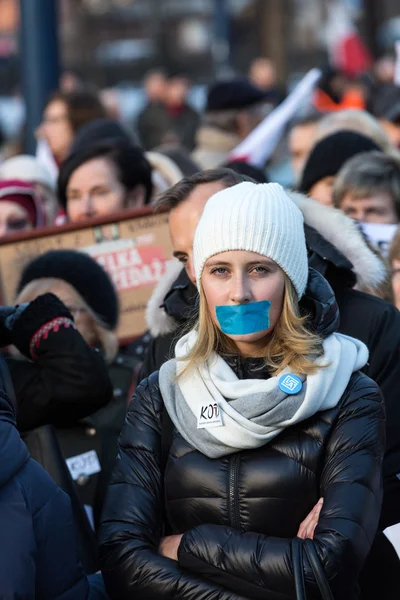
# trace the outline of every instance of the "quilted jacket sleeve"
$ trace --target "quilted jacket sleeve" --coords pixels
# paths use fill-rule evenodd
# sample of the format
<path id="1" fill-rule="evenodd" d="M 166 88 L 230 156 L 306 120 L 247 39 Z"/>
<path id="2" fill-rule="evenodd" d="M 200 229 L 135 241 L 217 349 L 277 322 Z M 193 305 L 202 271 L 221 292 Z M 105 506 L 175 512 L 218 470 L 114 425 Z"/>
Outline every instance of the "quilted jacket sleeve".
<path id="1" fill-rule="evenodd" d="M 363 374 L 355 374 L 351 381 L 343 399 L 340 413 L 327 444 L 324 465 L 320 481 L 320 494 L 325 499 L 319 522 L 314 535 L 314 544 L 324 570 L 336 598 L 352 598 L 358 576 L 368 553 L 378 525 L 381 502 L 381 466 L 384 449 L 384 411 L 380 392 L 375 383 Z M 291 556 L 291 539 L 272 538 L 250 532 L 244 533 L 224 526 L 202 525 L 184 534 L 179 550 L 179 565 L 204 576 L 228 589 L 233 589 L 238 593 L 244 593 L 248 598 L 282 600 L 295 597 Z M 311 598 L 319 598 L 310 566 L 304 558 L 304 567 L 307 588 Z"/>
<path id="2" fill-rule="evenodd" d="M 119 454 L 105 504 L 100 531 L 100 559 L 107 591 L 112 600 L 152 599 L 177 600 L 239 600 L 240 596 L 227 591 L 198 575 L 191 575 L 176 562 L 159 555 L 158 548 L 163 530 L 163 516 L 164 498 L 161 453 L 162 403 L 158 385 L 158 372 L 138 386 L 132 400 L 119 441 Z"/>

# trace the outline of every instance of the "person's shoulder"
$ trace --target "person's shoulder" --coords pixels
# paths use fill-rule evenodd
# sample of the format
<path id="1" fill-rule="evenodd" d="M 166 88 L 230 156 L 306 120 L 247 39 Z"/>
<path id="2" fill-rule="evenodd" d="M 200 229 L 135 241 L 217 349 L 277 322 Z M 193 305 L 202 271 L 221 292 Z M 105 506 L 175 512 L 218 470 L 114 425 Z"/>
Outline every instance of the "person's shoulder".
<path id="1" fill-rule="evenodd" d="M 39 511 L 47 502 L 58 489 L 57 485 L 40 464 L 31 458 L 26 463 L 19 473 L 15 476 L 21 486 L 21 488 L 33 514 Z"/>
<path id="2" fill-rule="evenodd" d="M 383 397 L 378 384 L 364 373 L 360 371 L 356 371 L 352 375 L 340 402 L 340 409 L 352 412 L 356 410 L 361 414 L 377 411 L 380 412 L 383 406 Z"/>
<path id="3" fill-rule="evenodd" d="M 335 294 L 338 300 L 342 298 L 347 301 L 351 301 L 362 307 L 366 307 L 380 313 L 387 313 L 395 315 L 400 315 L 400 313 L 396 307 L 386 300 L 383 299 L 366 292 L 351 288 L 347 288 L 344 290 Z"/>
<path id="4" fill-rule="evenodd" d="M 352 289 L 349 289 L 336 296 L 339 308 L 341 319 L 341 325 L 339 330 L 354 337 L 360 337 L 364 342 L 369 343 L 372 336 L 378 335 L 381 341 L 390 335 L 390 340 L 394 340 L 400 333 L 400 312 L 394 305 L 383 299 L 361 291 Z"/>

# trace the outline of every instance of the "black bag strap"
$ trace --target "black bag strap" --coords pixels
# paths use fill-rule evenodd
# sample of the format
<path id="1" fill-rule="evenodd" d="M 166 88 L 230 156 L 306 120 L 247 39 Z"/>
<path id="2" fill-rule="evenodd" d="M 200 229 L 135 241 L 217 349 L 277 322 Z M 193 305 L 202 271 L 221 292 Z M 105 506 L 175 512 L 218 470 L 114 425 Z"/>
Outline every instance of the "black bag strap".
<path id="1" fill-rule="evenodd" d="M 314 545 L 311 539 L 303 540 L 297 537 L 292 540 L 291 548 L 292 552 L 293 571 L 296 595 L 296 600 L 306 600 L 306 592 L 304 579 L 303 562 L 303 549 L 306 554 L 315 578 L 322 600 L 334 600 L 334 598 Z"/>
<path id="2" fill-rule="evenodd" d="M 305 588 L 303 566 L 303 551 L 302 540 L 296 536 L 292 541 L 292 558 L 294 578 L 296 597 L 297 600 L 306 600 L 305 592 Z"/>
<path id="3" fill-rule="evenodd" d="M 314 545 L 311 539 L 305 539 L 304 542 L 304 550 L 306 554 L 312 569 L 316 581 L 323 600 L 334 600 L 334 598 L 327 579 L 325 573 L 323 569 Z"/>

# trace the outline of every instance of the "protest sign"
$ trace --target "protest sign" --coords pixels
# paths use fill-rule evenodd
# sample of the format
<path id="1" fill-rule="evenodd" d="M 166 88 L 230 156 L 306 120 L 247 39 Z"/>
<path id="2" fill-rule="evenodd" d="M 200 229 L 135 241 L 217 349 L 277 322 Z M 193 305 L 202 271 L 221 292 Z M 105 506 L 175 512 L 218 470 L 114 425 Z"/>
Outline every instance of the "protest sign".
<path id="1" fill-rule="evenodd" d="M 113 280 L 119 295 L 121 312 L 118 330 L 118 336 L 121 341 L 127 341 L 141 334 L 146 330 L 145 319 L 145 308 L 154 288 L 166 270 L 167 264 L 172 257 L 172 248 L 169 236 L 167 213 L 154 214 L 151 209 L 134 210 L 110 217 L 88 221 L 78 225 L 66 225 L 62 227 L 38 230 L 6 238 L 0 241 L 0 282 L 1 300 L 3 305 L 11 305 L 15 302 L 17 287 L 21 272 L 25 265 L 38 256 L 50 250 L 73 249 L 88 253 L 103 266 Z"/>

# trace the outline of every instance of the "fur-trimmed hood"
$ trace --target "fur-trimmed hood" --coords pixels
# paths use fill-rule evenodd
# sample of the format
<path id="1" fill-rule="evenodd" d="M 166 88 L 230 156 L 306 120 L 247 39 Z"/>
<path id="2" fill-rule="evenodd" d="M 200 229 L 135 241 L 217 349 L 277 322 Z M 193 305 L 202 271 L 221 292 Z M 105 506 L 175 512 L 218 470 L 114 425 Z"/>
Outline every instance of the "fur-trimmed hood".
<path id="1" fill-rule="evenodd" d="M 369 248 L 355 222 L 340 211 L 331 207 L 324 206 L 304 195 L 296 192 L 287 191 L 288 194 L 302 212 L 305 225 L 313 229 L 330 245 L 341 255 L 346 268 L 350 270 L 355 282 L 359 287 L 374 289 L 384 281 L 387 275 L 384 264 Z M 163 308 L 164 302 L 168 293 L 175 288 L 177 293 L 181 293 L 183 287 L 182 282 L 178 279 L 182 271 L 182 263 L 175 259 L 169 262 L 166 272 L 156 287 L 147 306 L 146 320 L 150 333 L 155 337 L 173 332 L 178 327 L 178 320 Z M 186 278 L 186 287 L 191 285 Z"/>
<path id="2" fill-rule="evenodd" d="M 338 209 L 322 205 L 314 200 L 300 193 L 287 191 L 288 194 L 302 212 L 305 224 L 314 229 L 328 242 L 334 246 L 352 265 L 358 286 L 373 289 L 383 283 L 387 275 L 384 264 L 372 251 L 368 246 L 355 222 Z"/>
<path id="3" fill-rule="evenodd" d="M 157 337 L 171 333 L 176 329 L 177 323 L 175 319 L 167 314 L 163 308 L 164 300 L 179 276 L 183 268 L 182 263 L 175 258 L 167 263 L 166 271 L 155 288 L 147 305 L 146 312 L 146 321 L 148 329 L 153 337 Z"/>

